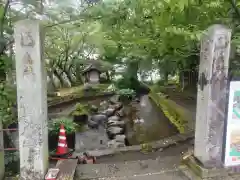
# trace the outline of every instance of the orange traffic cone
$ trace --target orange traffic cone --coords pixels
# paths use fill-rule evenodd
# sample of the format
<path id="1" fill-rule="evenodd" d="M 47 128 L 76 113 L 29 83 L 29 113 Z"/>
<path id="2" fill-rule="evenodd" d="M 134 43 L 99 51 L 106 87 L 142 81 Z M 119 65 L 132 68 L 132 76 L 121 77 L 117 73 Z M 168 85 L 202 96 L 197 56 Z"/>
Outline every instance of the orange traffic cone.
<path id="1" fill-rule="evenodd" d="M 56 154 L 59 155 L 65 154 L 68 153 L 68 148 L 67 143 L 65 130 L 64 125 L 61 124 L 60 127 L 59 137 L 57 149 Z"/>

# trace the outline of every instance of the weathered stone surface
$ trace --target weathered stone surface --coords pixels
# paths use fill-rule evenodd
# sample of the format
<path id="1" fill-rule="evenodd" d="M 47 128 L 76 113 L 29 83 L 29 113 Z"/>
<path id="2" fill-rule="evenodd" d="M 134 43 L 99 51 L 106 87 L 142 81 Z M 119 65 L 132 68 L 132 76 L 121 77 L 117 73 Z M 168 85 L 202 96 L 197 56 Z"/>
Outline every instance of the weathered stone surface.
<path id="1" fill-rule="evenodd" d="M 112 116 L 108 118 L 108 121 L 119 121 L 120 119 L 120 117 L 118 116 Z"/>
<path id="2" fill-rule="evenodd" d="M 108 108 L 108 104 L 107 101 L 102 101 L 99 106 L 101 107 L 98 107 L 102 110 L 104 110 Z"/>
<path id="3" fill-rule="evenodd" d="M 183 165 L 188 167 L 188 171 L 189 170 L 191 171 L 193 176 L 197 177 L 199 177 L 195 179 L 202 179 L 206 180 L 210 178 L 218 178 L 220 179 L 225 177 L 227 180 L 228 173 L 229 173 L 227 169 L 223 168 L 208 168 L 210 169 L 205 168 L 197 161 L 196 161 L 195 157 L 191 156 L 189 156 L 183 161 Z M 182 171 L 185 173 L 185 170 Z"/>
<path id="4" fill-rule="evenodd" d="M 2 149 L 4 148 L 3 135 L 3 131 L 0 131 L 0 150 L 1 148 L 0 153 L 0 179 L 3 179 L 4 178 L 5 168 L 4 155 L 4 151 Z M 2 123 L 2 121 L 0 121 L 0 129 L 1 129 L 3 128 Z"/>
<path id="5" fill-rule="evenodd" d="M 97 114 L 92 116 L 91 115 L 91 120 L 99 124 L 103 124 L 102 125 L 107 121 L 107 116 L 103 114 Z"/>
<path id="6" fill-rule="evenodd" d="M 124 117 L 125 115 L 125 113 L 123 108 L 122 108 L 115 113 L 117 115 L 115 116 Z"/>
<path id="7" fill-rule="evenodd" d="M 109 101 L 110 101 L 111 104 L 115 104 L 119 103 L 119 95 L 115 95 L 111 97 Z"/>
<path id="8" fill-rule="evenodd" d="M 125 135 L 116 135 L 115 137 L 115 141 L 118 142 L 120 142 L 125 143 L 126 137 Z"/>
<path id="9" fill-rule="evenodd" d="M 123 128 L 125 126 L 125 122 L 123 121 L 108 121 L 107 124 L 110 128 L 111 127 L 115 126 Z"/>
<path id="10" fill-rule="evenodd" d="M 123 104 L 121 103 L 116 103 L 118 104 L 114 105 L 114 107 L 116 110 L 120 110 L 123 106 Z"/>
<path id="11" fill-rule="evenodd" d="M 223 136 L 225 115 L 226 113 L 225 111 L 227 103 L 226 92 L 227 94 L 227 79 L 230 48 L 231 32 L 232 31 L 221 25 L 215 25 L 210 27 L 207 32 L 203 35 L 201 43 L 201 52 L 200 56 L 199 77 L 198 89 L 197 104 L 196 123 L 195 140 L 195 144 L 194 155 L 203 163 L 205 167 L 211 167 L 220 166 L 222 163 L 222 152 Z"/>
<path id="12" fill-rule="evenodd" d="M 98 112 L 98 107 L 94 105 L 91 105 L 90 110 L 91 112 L 96 113 Z"/>
<path id="13" fill-rule="evenodd" d="M 174 157 L 162 157 L 159 159 L 153 159 L 137 161 L 126 162 L 118 163 L 96 164 L 90 166 L 89 164 L 85 165 L 78 165 L 76 172 L 76 179 L 100 179 L 123 180 L 188 180 L 182 173 L 177 170 L 179 169 L 175 167 L 178 162 Z"/>
<path id="14" fill-rule="evenodd" d="M 99 125 L 99 123 L 95 121 L 93 121 L 89 119 L 88 122 L 88 127 L 92 129 L 98 129 Z"/>
<path id="15" fill-rule="evenodd" d="M 27 20 L 23 20 L 15 23 L 15 32 L 14 32 L 16 52 L 16 73 L 18 108 L 19 132 L 20 167 L 20 179 L 25 180 L 31 179 L 40 180 L 44 179 L 48 166 L 48 139 L 47 116 L 47 82 L 46 71 L 44 63 L 45 62 L 42 58 L 43 53 L 42 50 L 43 44 L 42 46 L 43 39 L 41 39 L 40 25 L 38 21 Z"/>
<path id="16" fill-rule="evenodd" d="M 104 128 L 100 126 L 97 130 L 95 129 L 88 129 L 88 130 L 83 132 L 79 132 L 75 133 L 75 138 L 76 136 L 75 143 L 75 151 L 78 152 L 82 152 L 94 150 L 106 149 L 108 140 L 108 138 Z M 78 155 L 79 157 L 79 154 Z"/>
<path id="17" fill-rule="evenodd" d="M 113 139 L 116 135 L 121 134 L 125 133 L 124 132 L 124 129 L 119 127 L 109 127 L 107 130 L 107 134 L 109 138 L 109 139 Z"/>
<path id="18" fill-rule="evenodd" d="M 119 142 L 114 139 L 114 140 L 109 141 L 108 143 L 108 147 L 111 148 L 115 148 L 124 147 L 125 146 L 124 142 Z"/>
<path id="19" fill-rule="evenodd" d="M 105 114 L 109 117 L 113 115 L 114 115 L 115 109 L 111 108 L 109 108 L 103 112 Z"/>

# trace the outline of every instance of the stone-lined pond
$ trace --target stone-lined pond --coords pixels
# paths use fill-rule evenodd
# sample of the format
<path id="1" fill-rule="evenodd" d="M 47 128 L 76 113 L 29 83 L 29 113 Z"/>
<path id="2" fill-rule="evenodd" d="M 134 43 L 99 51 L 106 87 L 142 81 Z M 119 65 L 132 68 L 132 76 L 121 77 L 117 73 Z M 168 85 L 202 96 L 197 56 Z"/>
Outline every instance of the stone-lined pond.
<path id="1" fill-rule="evenodd" d="M 76 151 L 99 150 L 112 147 L 113 148 L 149 142 L 161 139 L 162 138 L 170 136 L 177 133 L 177 130 L 169 121 L 164 115 L 162 111 L 149 99 L 147 95 L 143 95 L 139 100 L 132 101 L 130 104 L 124 105 L 118 101 L 116 97 L 111 99 L 110 101 L 101 101 L 98 105 L 94 104 L 94 106 L 97 106 L 97 111 L 89 117 L 86 125 L 87 129 L 83 132 L 76 133 L 76 140 L 75 147 Z"/>
<path id="2" fill-rule="evenodd" d="M 116 148 L 124 146 L 135 145 L 148 142 L 159 140 L 165 137 L 171 136 L 178 133 L 177 129 L 173 126 L 160 109 L 149 99 L 148 95 L 144 95 L 128 104 L 123 104 L 119 102 L 116 96 L 88 100 L 81 101 L 82 105 L 86 103 L 93 107 L 94 111 L 88 118 L 84 126 L 84 131 L 75 133 L 75 148 L 76 152 L 80 152 L 110 148 Z M 14 153 L 14 156 L 10 155 L 6 156 L 6 164 L 11 167 L 17 170 L 19 159 L 18 153 Z M 75 104 L 71 104 L 67 107 L 64 107 L 59 115 L 59 109 L 57 115 L 50 114 L 54 116 L 64 116 L 74 109 Z M 17 146 L 18 132 L 11 132 L 11 137 L 15 145 Z M 57 146 L 57 141 L 55 142 L 50 142 L 50 144 L 54 144 L 53 148 Z"/>

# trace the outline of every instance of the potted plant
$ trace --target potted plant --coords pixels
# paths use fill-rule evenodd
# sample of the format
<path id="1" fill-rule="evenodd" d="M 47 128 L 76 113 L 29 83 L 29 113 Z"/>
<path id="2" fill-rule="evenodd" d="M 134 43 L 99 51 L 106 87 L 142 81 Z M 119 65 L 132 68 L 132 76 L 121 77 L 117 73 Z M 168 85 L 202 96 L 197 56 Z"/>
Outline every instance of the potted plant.
<path id="1" fill-rule="evenodd" d="M 82 124 L 86 124 L 88 119 L 88 106 L 86 105 L 82 105 L 84 104 L 77 103 L 75 107 L 74 111 L 71 112 L 71 114 L 73 117 L 73 121 L 76 123 L 81 125 Z"/>
<path id="2" fill-rule="evenodd" d="M 131 89 L 120 89 L 117 93 L 119 96 L 119 100 L 123 103 L 128 103 L 133 100 L 133 99 L 136 95 L 135 91 Z"/>
<path id="3" fill-rule="evenodd" d="M 48 126 L 49 136 L 49 149 L 51 149 L 51 150 L 56 148 L 58 141 L 58 137 L 60 129 L 60 125 L 63 124 L 66 131 L 66 135 L 68 146 L 69 148 L 74 149 L 75 145 L 75 132 L 81 131 L 83 127 L 79 125 L 72 121 L 72 119 L 68 118 L 60 118 L 58 119 L 54 119 L 50 121 Z"/>

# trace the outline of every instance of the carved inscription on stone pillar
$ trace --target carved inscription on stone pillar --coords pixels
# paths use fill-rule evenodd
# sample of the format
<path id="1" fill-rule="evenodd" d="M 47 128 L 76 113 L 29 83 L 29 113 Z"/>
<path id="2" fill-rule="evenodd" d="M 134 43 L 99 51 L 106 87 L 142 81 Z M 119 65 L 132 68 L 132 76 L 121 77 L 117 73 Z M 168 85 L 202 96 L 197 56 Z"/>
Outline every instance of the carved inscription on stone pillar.
<path id="1" fill-rule="evenodd" d="M 42 58 L 42 49 L 41 28 L 39 21 L 25 20 L 16 23 L 14 32 L 16 47 L 16 72 L 18 104 L 19 135 L 20 165 L 20 179 L 25 180 L 31 179 L 38 180 L 44 179 L 44 176 L 48 167 L 48 150 L 47 107 L 47 92 L 46 83 L 47 79 L 45 69 L 44 61 Z"/>
<path id="2" fill-rule="evenodd" d="M 209 122 L 208 140 L 207 151 L 209 151 L 210 161 L 216 162 L 221 160 L 222 154 L 223 138 L 224 122 L 226 114 L 225 109 L 226 109 L 227 101 L 226 96 L 228 71 L 224 64 L 225 58 L 226 50 L 229 46 L 229 37 L 224 34 L 216 35 L 216 40 L 214 44 L 214 53 L 212 67 L 211 90 L 211 95 L 209 101 L 210 105 L 209 114 L 210 121 Z"/>
<path id="3" fill-rule="evenodd" d="M 197 99 L 196 127 L 195 134 L 195 143 L 194 154 L 202 163 L 206 167 L 214 167 L 223 165 L 222 164 L 223 131 L 225 116 L 226 116 L 225 109 L 227 105 L 226 97 L 229 57 L 230 51 L 230 47 L 231 31 L 227 28 L 221 25 L 214 25 L 208 29 L 202 38 L 201 45 L 201 49 L 199 71 L 198 96 Z"/>

